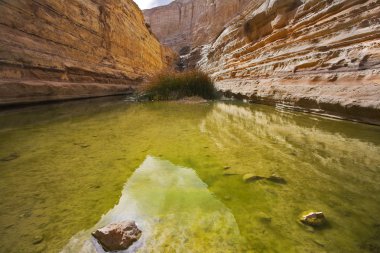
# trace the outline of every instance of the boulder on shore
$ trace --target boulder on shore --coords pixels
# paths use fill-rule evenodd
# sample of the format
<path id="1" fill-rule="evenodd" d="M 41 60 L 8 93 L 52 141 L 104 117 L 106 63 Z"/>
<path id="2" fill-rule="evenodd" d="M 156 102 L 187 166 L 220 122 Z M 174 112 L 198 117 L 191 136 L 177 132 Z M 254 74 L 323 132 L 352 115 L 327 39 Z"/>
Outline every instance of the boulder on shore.
<path id="1" fill-rule="evenodd" d="M 134 221 L 126 221 L 118 223 L 111 224 L 99 229 L 92 233 L 92 234 L 97 240 L 106 252 L 112 251 L 127 250 L 134 242 L 138 241 L 141 236 L 142 232 L 137 226 Z"/>

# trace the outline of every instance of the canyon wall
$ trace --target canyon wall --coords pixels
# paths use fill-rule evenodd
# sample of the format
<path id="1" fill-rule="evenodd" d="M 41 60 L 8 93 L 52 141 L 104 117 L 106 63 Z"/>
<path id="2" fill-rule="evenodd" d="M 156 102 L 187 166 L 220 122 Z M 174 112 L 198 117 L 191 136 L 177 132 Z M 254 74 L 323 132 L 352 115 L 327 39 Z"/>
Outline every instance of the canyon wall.
<path id="1" fill-rule="evenodd" d="M 168 49 L 164 49 L 146 26 L 142 12 L 132 0 L 59 0 L 1 0 L 0 8 L 0 104 L 5 104 L 97 96 L 124 93 L 138 84 L 145 78 L 153 74 L 163 68 L 170 62 L 173 55 Z"/>
<path id="2" fill-rule="evenodd" d="M 246 7 L 253 4 L 256 6 L 263 2 L 263 0 L 258 0 L 254 1 L 250 0 L 177 0 L 165 6 L 162 6 L 147 10 L 144 10 L 144 15 L 148 24 L 151 26 L 153 32 L 163 44 L 169 46 L 178 52 L 182 50 L 186 54 L 186 48 L 199 46 L 211 41 L 223 30 L 224 25 L 239 13 Z"/>
<path id="3" fill-rule="evenodd" d="M 223 32 L 213 41 L 193 50 L 198 67 L 211 75 L 218 89 L 254 101 L 275 104 L 282 106 L 298 106 L 311 109 L 311 111 L 346 116 L 372 123 L 380 124 L 380 0 L 267 0 L 259 7 L 253 5 L 227 24 Z"/>

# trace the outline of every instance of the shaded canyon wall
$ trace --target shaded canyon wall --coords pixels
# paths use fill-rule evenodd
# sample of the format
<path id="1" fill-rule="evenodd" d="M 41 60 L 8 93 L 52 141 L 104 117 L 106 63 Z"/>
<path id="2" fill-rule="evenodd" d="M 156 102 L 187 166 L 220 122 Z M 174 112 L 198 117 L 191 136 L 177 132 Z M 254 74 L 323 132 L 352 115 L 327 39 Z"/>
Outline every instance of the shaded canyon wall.
<path id="1" fill-rule="evenodd" d="M 2 0 L 0 6 L 0 104 L 6 104 L 83 97 L 88 97 L 124 93 L 130 88 L 140 83 L 144 78 L 153 74 L 166 66 L 172 56 L 170 50 L 163 48 L 146 26 L 142 12 L 132 0 L 64 0 L 60 1 L 48 0 Z"/>
<path id="2" fill-rule="evenodd" d="M 249 1 L 251 0 L 175 0 L 171 4 L 143 11 L 147 22 L 151 26 L 152 30 L 162 43 L 172 48 L 178 52 L 184 49 L 199 46 L 212 41 L 222 30 L 224 25 L 249 5 L 257 6 L 264 0 Z"/>

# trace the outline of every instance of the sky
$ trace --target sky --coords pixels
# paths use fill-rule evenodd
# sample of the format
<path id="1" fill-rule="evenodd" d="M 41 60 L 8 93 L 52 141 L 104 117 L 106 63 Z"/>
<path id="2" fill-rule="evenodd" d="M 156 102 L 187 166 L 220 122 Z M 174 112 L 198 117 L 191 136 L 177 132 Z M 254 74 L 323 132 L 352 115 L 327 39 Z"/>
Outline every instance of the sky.
<path id="1" fill-rule="evenodd" d="M 165 5 L 173 1 L 174 0 L 134 0 L 139 6 L 142 9 L 147 9 L 163 5 Z"/>

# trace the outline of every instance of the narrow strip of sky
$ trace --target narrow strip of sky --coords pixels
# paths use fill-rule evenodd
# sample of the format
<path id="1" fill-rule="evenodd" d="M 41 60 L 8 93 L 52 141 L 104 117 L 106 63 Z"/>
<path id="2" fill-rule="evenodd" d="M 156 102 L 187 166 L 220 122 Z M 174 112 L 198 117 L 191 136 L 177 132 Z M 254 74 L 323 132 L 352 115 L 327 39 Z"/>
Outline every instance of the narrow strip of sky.
<path id="1" fill-rule="evenodd" d="M 139 6 L 142 9 L 149 9 L 155 7 L 164 5 L 168 4 L 174 0 L 134 0 Z"/>

